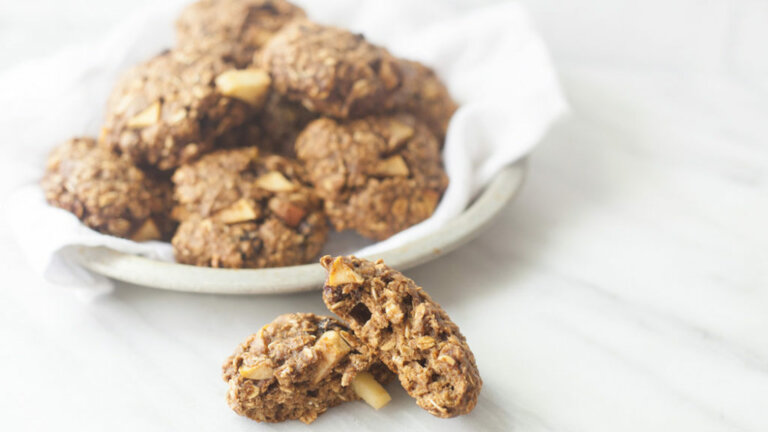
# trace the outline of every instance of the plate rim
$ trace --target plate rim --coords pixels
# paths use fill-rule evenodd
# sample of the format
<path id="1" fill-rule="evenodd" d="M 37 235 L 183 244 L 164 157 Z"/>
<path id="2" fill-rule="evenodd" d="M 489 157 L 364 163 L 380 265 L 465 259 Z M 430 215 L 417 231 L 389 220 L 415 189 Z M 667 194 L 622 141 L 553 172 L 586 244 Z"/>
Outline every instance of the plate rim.
<path id="1" fill-rule="evenodd" d="M 284 294 L 308 291 L 321 288 L 326 273 L 318 263 L 286 267 L 255 269 L 230 269 L 203 267 L 157 260 L 111 249 L 103 246 L 76 246 L 74 250 L 75 259 L 85 268 L 95 273 L 120 281 L 151 288 L 194 293 L 241 295 L 266 294 Z M 435 259 L 452 251 L 476 237 L 520 191 L 527 174 L 528 158 L 523 158 L 501 169 L 468 207 L 460 214 L 435 231 L 398 247 L 376 254 L 375 259 L 381 258 L 389 265 L 400 270 L 405 270 Z M 374 258 L 363 254 L 362 258 Z"/>

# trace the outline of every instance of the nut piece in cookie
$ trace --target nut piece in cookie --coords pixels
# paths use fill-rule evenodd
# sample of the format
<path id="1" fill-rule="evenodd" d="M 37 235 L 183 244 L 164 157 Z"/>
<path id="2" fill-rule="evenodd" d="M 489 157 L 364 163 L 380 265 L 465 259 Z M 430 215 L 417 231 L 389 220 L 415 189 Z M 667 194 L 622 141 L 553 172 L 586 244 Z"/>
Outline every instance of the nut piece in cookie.
<path id="1" fill-rule="evenodd" d="M 238 67 L 246 67 L 251 63 L 254 53 L 264 45 L 280 28 L 293 19 L 306 16 L 302 9 L 284 0 L 200 0 L 186 7 L 181 13 L 176 23 L 178 46 L 184 50 L 199 53 L 216 54 L 233 63 Z"/>
<path id="2" fill-rule="evenodd" d="M 389 98 L 400 85 L 400 73 L 397 60 L 385 49 L 367 42 L 364 37 L 338 28 L 325 26 L 305 20 L 296 20 L 286 26 L 272 38 L 256 56 L 256 63 L 271 73 L 275 88 L 290 99 L 299 101 L 309 110 L 322 114 L 339 118 L 358 117 L 384 111 Z"/>
<path id="3" fill-rule="evenodd" d="M 452 417 L 468 413 L 475 407 L 482 384 L 474 357 L 458 327 L 450 319 L 444 310 L 420 287 L 401 273 L 388 267 L 380 260 L 375 263 L 350 256 L 333 258 L 325 255 L 320 262 L 329 273 L 323 292 L 323 299 L 327 307 L 349 325 L 357 337 L 375 353 L 381 361 L 397 374 L 402 385 L 409 394 L 416 399 L 418 405 L 438 417 Z"/>
<path id="4" fill-rule="evenodd" d="M 392 375 L 350 331 L 347 327 L 334 318 L 305 313 L 294 313 L 280 316 L 242 343 L 223 365 L 223 378 L 229 385 L 227 401 L 235 412 L 261 422 L 278 422 L 295 419 L 309 424 L 329 408 L 345 402 L 362 398 L 378 409 L 388 401 L 388 395 L 379 382 L 387 382 Z"/>
<path id="5" fill-rule="evenodd" d="M 304 168 L 294 161 L 277 155 L 260 156 L 256 147 L 222 150 L 206 155 L 194 163 L 182 166 L 173 174 L 174 194 L 177 204 L 173 214 L 181 223 L 172 241 L 176 258 L 179 262 L 204 266 L 235 268 L 252 268 L 286 266 L 305 263 L 315 258 L 326 240 L 328 228 L 321 201 L 310 186 Z"/>
<path id="6" fill-rule="evenodd" d="M 352 229 L 367 237 L 382 240 L 429 217 L 434 211 L 448 183 L 442 164 L 438 142 L 426 126 L 409 115 L 371 117 L 342 123 L 328 118 L 321 118 L 310 123 L 296 140 L 297 157 L 304 162 L 319 196 L 325 200 L 325 211 L 336 230 Z"/>
<path id="7" fill-rule="evenodd" d="M 93 138 L 74 138 L 53 150 L 49 156 L 44 177 L 41 182 L 47 202 L 75 214 L 86 225 L 100 232 L 139 241 L 168 239 L 173 231 L 173 224 L 168 217 L 172 201 L 170 182 L 155 177 L 138 169 L 128 161 L 97 145 Z"/>
<path id="8" fill-rule="evenodd" d="M 167 51 L 132 69 L 119 80 L 108 101 L 106 118 L 101 138 L 108 146 L 132 159 L 135 164 L 153 166 L 161 170 L 169 170 L 211 151 L 217 138 L 243 123 L 251 112 L 259 108 L 269 91 L 269 78 L 264 71 L 253 69 L 235 71 L 234 66 L 214 56 L 192 54 L 181 51 Z"/>
<path id="9" fill-rule="evenodd" d="M 441 142 L 445 137 L 449 122 L 457 107 L 445 86 L 433 70 L 415 61 L 399 60 L 399 69 L 402 75 L 402 85 L 392 96 L 389 102 L 391 110 L 409 112 L 426 124 Z"/>

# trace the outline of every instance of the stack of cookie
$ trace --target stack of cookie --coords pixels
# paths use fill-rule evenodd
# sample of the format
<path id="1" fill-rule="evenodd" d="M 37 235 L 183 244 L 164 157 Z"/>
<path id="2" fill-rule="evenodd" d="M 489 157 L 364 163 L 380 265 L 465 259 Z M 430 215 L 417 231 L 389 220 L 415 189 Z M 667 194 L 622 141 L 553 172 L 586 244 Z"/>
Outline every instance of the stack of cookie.
<path id="1" fill-rule="evenodd" d="M 329 226 L 337 230 L 353 230 L 368 238 L 382 240 L 431 216 L 448 184 L 440 153 L 448 122 L 456 107 L 447 90 L 432 70 L 414 61 L 400 59 L 358 34 L 308 21 L 302 9 L 284 0 L 201 0 L 187 7 L 177 20 L 177 46 L 131 69 L 118 81 L 108 101 L 104 125 L 99 138 L 74 138 L 52 152 L 42 184 L 48 202 L 76 214 L 87 226 L 101 232 L 138 241 L 171 240 L 177 261 L 195 265 L 232 268 L 289 266 L 314 260 L 326 240 Z"/>
<path id="2" fill-rule="evenodd" d="M 327 308 L 341 319 L 296 313 L 280 316 L 242 343 L 223 365 L 223 377 L 229 386 L 227 401 L 235 412 L 258 421 L 273 423 L 296 418 L 308 424 L 329 408 L 350 400 L 361 399 L 377 409 L 387 404 L 391 398 L 382 386 L 395 375 L 403 387 L 419 406 L 437 417 L 447 418 L 469 413 L 476 406 L 482 383 L 474 357 L 463 335 L 444 310 L 415 282 L 380 261 L 372 262 L 352 257 L 326 257 L 320 260 L 328 275 L 323 291 L 323 300 Z"/>

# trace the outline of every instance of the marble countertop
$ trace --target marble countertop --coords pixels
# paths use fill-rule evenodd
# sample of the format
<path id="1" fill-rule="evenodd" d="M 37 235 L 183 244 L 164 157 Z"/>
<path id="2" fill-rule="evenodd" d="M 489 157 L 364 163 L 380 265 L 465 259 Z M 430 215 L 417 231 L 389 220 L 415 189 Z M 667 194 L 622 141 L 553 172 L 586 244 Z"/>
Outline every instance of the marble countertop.
<path id="1" fill-rule="evenodd" d="M 526 2 L 552 51 L 573 112 L 551 131 L 533 157 L 525 190 L 480 238 L 446 257 L 406 272 L 431 292 L 459 324 L 474 350 L 485 385 L 476 411 L 462 419 L 438 420 L 418 409 L 402 390 L 391 384 L 393 404 L 375 413 L 361 403 L 349 403 L 318 418 L 313 430 L 385 430 L 404 429 L 553 431 L 768 431 L 768 115 L 768 3 L 760 0 L 536 1 Z M 202 430 L 306 430 L 302 424 L 260 425 L 234 415 L 224 403 L 225 384 L 219 379 L 219 365 L 237 343 L 279 313 L 297 311 L 324 312 L 318 293 L 263 297 L 188 295 L 122 285 L 111 294 L 90 300 L 46 283 L 23 262 L 5 224 L 0 227 L 0 270 L 5 278 L 0 294 L 0 423 L 2 430 Z M 0 68 L 8 68 L 35 56 L 48 55 L 69 44 L 100 36 L 126 12 L 151 0 L 36 0 L 0 3 Z M 0 160 L 0 193 L 5 196 L 24 174 Z"/>

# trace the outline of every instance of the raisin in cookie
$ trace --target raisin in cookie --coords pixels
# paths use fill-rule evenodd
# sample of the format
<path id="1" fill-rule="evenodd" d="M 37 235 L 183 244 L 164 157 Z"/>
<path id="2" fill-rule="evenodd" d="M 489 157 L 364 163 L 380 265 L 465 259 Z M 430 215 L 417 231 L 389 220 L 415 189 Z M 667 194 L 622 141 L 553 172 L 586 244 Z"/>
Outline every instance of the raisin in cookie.
<path id="1" fill-rule="evenodd" d="M 482 384 L 474 357 L 458 327 L 452 322 L 444 310 L 419 286 L 399 272 L 388 267 L 380 260 L 375 263 L 350 256 L 333 258 L 325 255 L 320 262 L 329 273 L 323 291 L 323 299 L 327 307 L 349 325 L 357 337 L 375 353 L 398 377 L 405 390 L 416 399 L 418 405 L 437 417 L 451 417 L 468 413 L 475 407 Z"/>
<path id="2" fill-rule="evenodd" d="M 234 66 L 214 56 L 195 55 L 180 51 L 168 51 L 132 69 L 118 82 L 108 102 L 106 119 L 101 138 L 107 145 L 132 159 L 136 164 L 153 166 L 163 170 L 172 169 L 212 150 L 216 138 L 244 122 L 254 107 L 260 107 L 269 91 L 270 79 L 266 73 L 255 69 L 235 70 Z"/>
<path id="3" fill-rule="evenodd" d="M 228 384 L 227 400 L 232 409 L 239 414 L 261 422 L 279 422 L 292 419 L 298 419 L 305 423 L 310 423 L 329 408 L 362 397 L 377 409 L 389 401 L 389 396 L 379 383 L 388 381 L 392 375 L 347 328 L 334 318 L 305 313 L 294 313 L 280 316 L 246 339 L 223 364 L 223 378 Z"/>
<path id="4" fill-rule="evenodd" d="M 205 156 L 195 163 L 182 166 L 173 174 L 174 194 L 177 204 L 172 214 L 181 223 L 172 241 L 176 258 L 179 262 L 197 265 L 228 268 L 288 266 L 308 262 L 319 253 L 327 237 L 327 224 L 320 200 L 309 185 L 303 167 L 291 160 L 277 155 L 260 156 L 257 148 L 249 147 L 240 149 L 221 150 Z"/>
<path id="5" fill-rule="evenodd" d="M 367 42 L 364 37 L 338 28 L 320 25 L 306 20 L 297 20 L 287 25 L 271 39 L 257 55 L 256 63 L 270 72 L 276 89 L 291 99 L 299 101 L 309 110 L 338 118 L 357 117 L 385 110 L 388 99 L 400 85 L 400 74 L 397 60 L 385 49 Z"/>
<path id="6" fill-rule="evenodd" d="M 297 157 L 304 162 L 319 196 L 325 200 L 325 211 L 336 230 L 352 229 L 367 237 L 382 240 L 429 217 L 433 212 L 449 181 L 443 169 L 437 140 L 427 127 L 408 114 L 383 117 L 370 117 L 341 123 L 328 118 L 322 118 L 311 122 L 296 140 Z"/>
<path id="7" fill-rule="evenodd" d="M 298 17 L 304 17 L 305 13 L 302 9 L 286 1 L 280 0 L 201 0 L 186 7 L 181 13 L 176 23 L 178 46 L 183 49 L 200 53 L 215 53 L 232 62 L 238 67 L 246 67 L 251 63 L 254 53 L 259 49 L 281 28 L 288 22 Z"/>
<path id="8" fill-rule="evenodd" d="M 97 145 L 96 140 L 89 138 L 75 138 L 54 149 L 48 158 L 46 172 L 41 182 L 47 201 L 51 204 L 73 213 L 86 225 L 100 232 L 139 241 L 169 238 L 174 227 L 168 216 L 172 202 L 170 182 L 141 171 L 128 161 Z"/>
<path id="9" fill-rule="evenodd" d="M 445 137 L 450 119 L 458 107 L 445 86 L 433 70 L 415 61 L 399 60 L 399 69 L 402 75 L 402 84 L 392 96 L 389 102 L 391 109 L 411 113 L 426 124 L 441 142 Z"/>

